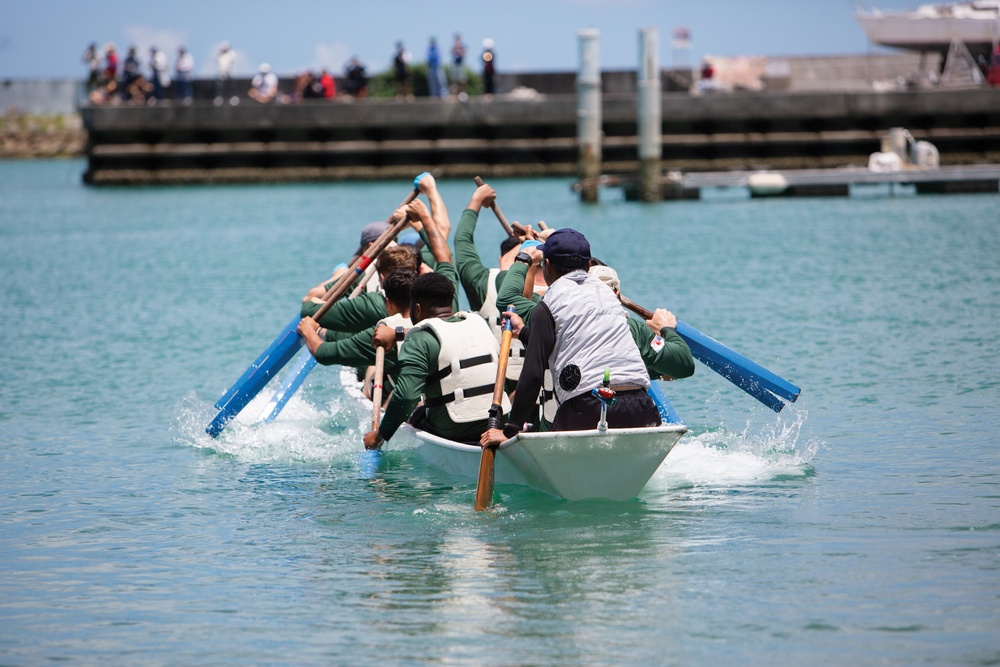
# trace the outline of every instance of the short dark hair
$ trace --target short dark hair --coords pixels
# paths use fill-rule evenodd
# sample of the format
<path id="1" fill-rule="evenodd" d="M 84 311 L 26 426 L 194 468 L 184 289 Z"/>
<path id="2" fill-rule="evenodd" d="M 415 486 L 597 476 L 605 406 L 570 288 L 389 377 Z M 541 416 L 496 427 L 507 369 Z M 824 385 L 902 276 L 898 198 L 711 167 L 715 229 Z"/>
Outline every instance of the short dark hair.
<path id="1" fill-rule="evenodd" d="M 451 279 L 439 273 L 427 273 L 417 277 L 412 283 L 410 300 L 412 313 L 418 303 L 425 308 L 431 308 L 452 306 L 455 294 L 455 287 Z"/>
<path id="2" fill-rule="evenodd" d="M 515 236 L 508 236 L 501 242 L 500 247 L 500 252 L 501 256 L 505 255 L 513 248 L 521 243 L 520 239 Z"/>
<path id="3" fill-rule="evenodd" d="M 381 284 L 387 299 L 396 306 L 401 308 L 408 306 L 410 302 L 411 288 L 413 282 L 417 276 L 416 272 L 409 269 L 400 269 L 392 272 L 385 277 Z"/>

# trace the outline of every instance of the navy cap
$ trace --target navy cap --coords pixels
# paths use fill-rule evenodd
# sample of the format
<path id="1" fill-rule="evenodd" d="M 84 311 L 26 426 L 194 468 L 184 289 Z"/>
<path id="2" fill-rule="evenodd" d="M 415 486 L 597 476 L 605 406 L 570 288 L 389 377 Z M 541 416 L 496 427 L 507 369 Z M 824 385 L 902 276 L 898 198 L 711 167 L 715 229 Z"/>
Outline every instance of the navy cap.
<path id="1" fill-rule="evenodd" d="M 540 247 L 545 258 L 556 265 L 565 268 L 587 268 L 591 259 L 590 245 L 584 235 L 574 229 L 565 227 L 556 230 L 547 237 L 544 244 Z"/>

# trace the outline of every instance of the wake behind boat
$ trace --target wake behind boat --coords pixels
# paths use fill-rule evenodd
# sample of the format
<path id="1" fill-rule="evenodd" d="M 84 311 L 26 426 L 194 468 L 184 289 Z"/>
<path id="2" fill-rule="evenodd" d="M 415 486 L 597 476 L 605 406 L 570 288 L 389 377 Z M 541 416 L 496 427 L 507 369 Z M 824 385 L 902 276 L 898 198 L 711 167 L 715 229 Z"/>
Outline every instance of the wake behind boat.
<path id="1" fill-rule="evenodd" d="M 554 432 L 523 432 L 500 445 L 495 463 L 496 483 L 528 486 L 567 500 L 599 498 L 621 501 L 631 500 L 640 492 L 687 429 L 682 424 L 669 424 L 658 427 Z M 482 449 L 479 445 L 454 442 L 404 423 L 390 441 L 394 449 L 411 449 L 431 464 L 447 472 L 475 480 L 478 476 Z M 353 369 L 342 368 L 340 377 L 346 393 L 370 407 L 371 403 L 363 394 Z"/>

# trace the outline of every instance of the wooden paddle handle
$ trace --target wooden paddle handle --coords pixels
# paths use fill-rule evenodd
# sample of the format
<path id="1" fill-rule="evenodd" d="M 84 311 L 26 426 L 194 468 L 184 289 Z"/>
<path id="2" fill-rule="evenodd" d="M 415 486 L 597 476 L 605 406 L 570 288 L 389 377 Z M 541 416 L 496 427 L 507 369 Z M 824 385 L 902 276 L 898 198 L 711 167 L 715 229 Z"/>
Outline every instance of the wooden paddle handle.
<path id="1" fill-rule="evenodd" d="M 353 261 L 347 272 L 339 278 L 323 297 L 325 304 L 311 317 L 317 321 L 332 307 L 333 303 L 346 293 L 359 273 L 367 269 L 377 258 L 382 251 L 402 230 L 409 223 L 405 218 L 392 226 L 376 239 L 365 253 Z M 391 225 L 395 210 L 412 202 L 419 193 L 418 189 L 414 189 L 393 212 L 387 219 L 386 223 Z"/>
<path id="2" fill-rule="evenodd" d="M 364 275 L 352 291 L 348 298 L 353 299 L 362 293 L 366 288 L 376 270 L 376 265 L 373 261 L 365 271 Z"/>
<path id="3" fill-rule="evenodd" d="M 653 316 L 653 312 L 648 310 L 632 301 L 623 295 L 618 295 L 623 306 L 635 313 L 646 320 L 650 320 Z"/>
<path id="4" fill-rule="evenodd" d="M 494 202 L 491 206 L 491 208 L 500 223 L 503 227 L 508 236 L 515 237 L 515 232 L 494 200 Z M 477 176 L 473 179 L 477 187 L 482 186 L 484 182 L 481 177 Z M 517 226 L 523 231 L 523 227 L 517 224 Z"/>
<path id="5" fill-rule="evenodd" d="M 376 358 L 375 369 L 373 379 L 374 384 L 372 394 L 373 409 L 372 412 L 372 425 L 371 430 L 377 432 L 380 424 L 382 402 L 385 349 L 379 346 L 376 350 Z"/>
<path id="6" fill-rule="evenodd" d="M 512 337 L 512 324 L 510 319 L 506 317 L 503 330 L 498 361 L 498 369 L 488 423 L 488 429 L 499 428 L 499 418 L 502 411 L 502 399 Z M 480 465 L 475 502 L 475 511 L 482 511 L 488 508 L 492 502 L 494 487 L 494 463 L 497 446 L 483 447 Z M 507 312 L 515 312 L 514 306 L 508 306 Z"/>

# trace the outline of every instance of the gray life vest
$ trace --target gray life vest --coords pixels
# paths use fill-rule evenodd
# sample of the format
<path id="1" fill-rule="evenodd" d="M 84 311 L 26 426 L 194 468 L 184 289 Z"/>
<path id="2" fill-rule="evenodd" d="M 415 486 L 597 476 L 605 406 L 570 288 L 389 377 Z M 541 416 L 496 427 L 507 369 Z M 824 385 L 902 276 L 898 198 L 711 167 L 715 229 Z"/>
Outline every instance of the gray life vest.
<path id="1" fill-rule="evenodd" d="M 605 368 L 611 370 L 612 385 L 637 385 L 648 389 L 649 376 L 626 321 L 627 315 L 613 291 L 597 277 L 588 275 L 584 270 L 576 270 L 559 278 L 548 290 L 543 299 L 554 320 L 556 341 L 548 362 L 553 375 L 556 398 L 560 404 L 578 395 L 588 392 L 601 385 Z"/>
<path id="2" fill-rule="evenodd" d="M 466 423 L 487 419 L 492 402 L 498 367 L 499 345 L 485 321 L 475 314 L 467 312 L 455 313 L 462 321 L 448 322 L 440 318 L 429 318 L 414 326 L 412 330 L 430 330 L 439 341 L 441 348 L 438 358 L 437 370 L 427 378 L 427 386 L 440 383 L 440 397 L 426 397 L 425 402 L 428 408 L 444 405 L 453 422 Z M 510 412 L 510 402 L 505 392 L 501 392 L 503 413 Z"/>

